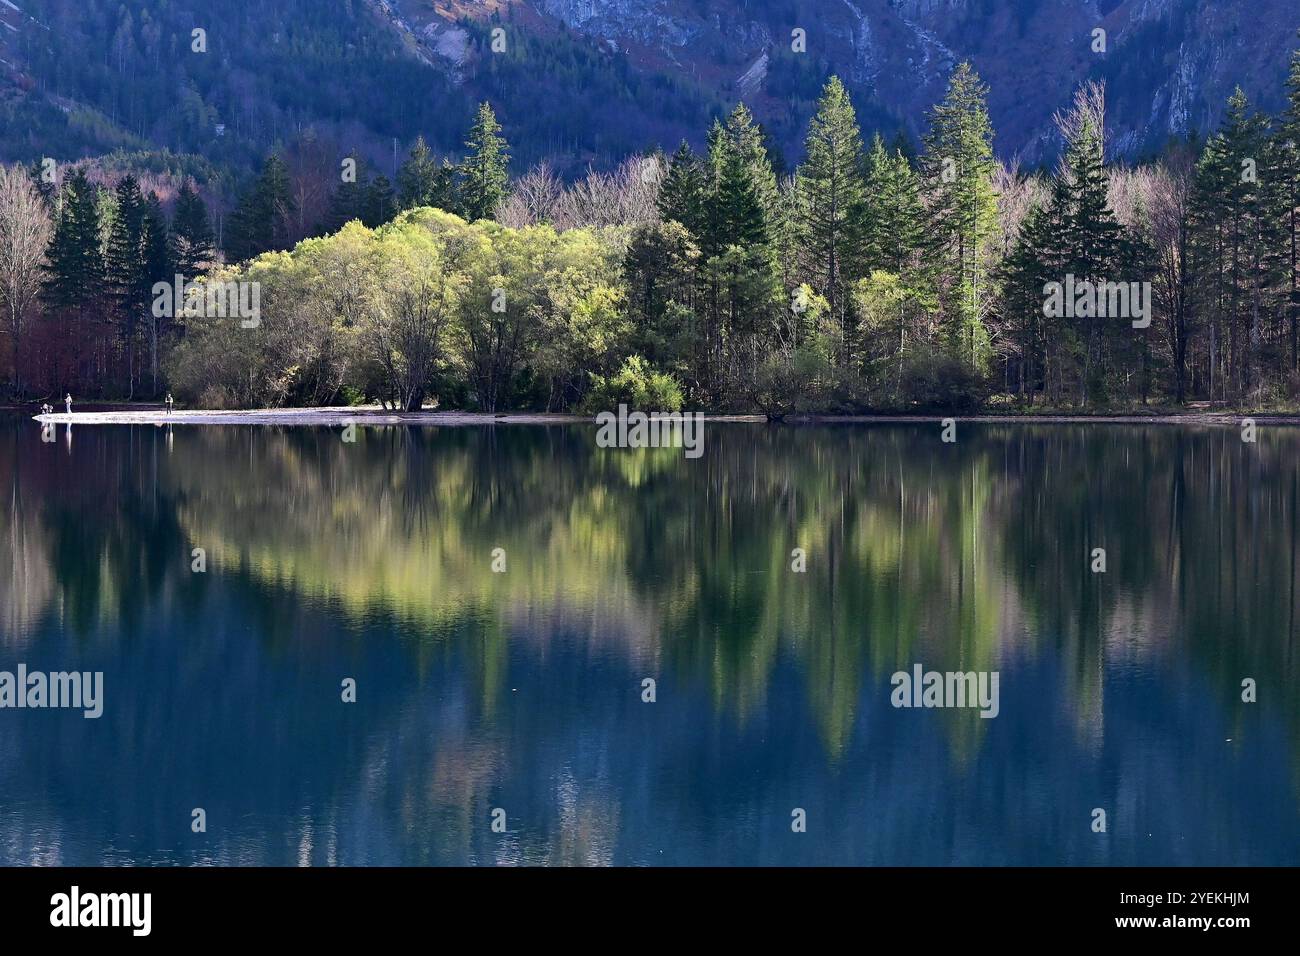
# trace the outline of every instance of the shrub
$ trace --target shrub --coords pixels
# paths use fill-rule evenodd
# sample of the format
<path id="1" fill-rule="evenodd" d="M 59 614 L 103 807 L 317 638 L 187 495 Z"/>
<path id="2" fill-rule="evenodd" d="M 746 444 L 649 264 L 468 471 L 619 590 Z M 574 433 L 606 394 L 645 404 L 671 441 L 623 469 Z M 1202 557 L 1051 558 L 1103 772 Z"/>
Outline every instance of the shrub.
<path id="1" fill-rule="evenodd" d="M 631 410 L 671 412 L 681 411 L 683 401 L 681 386 L 672 375 L 658 371 L 638 354 L 627 358 L 619 370 L 611 376 L 593 375 L 591 389 L 584 403 L 585 410 L 592 413 L 617 409 L 620 404 L 625 404 Z"/>

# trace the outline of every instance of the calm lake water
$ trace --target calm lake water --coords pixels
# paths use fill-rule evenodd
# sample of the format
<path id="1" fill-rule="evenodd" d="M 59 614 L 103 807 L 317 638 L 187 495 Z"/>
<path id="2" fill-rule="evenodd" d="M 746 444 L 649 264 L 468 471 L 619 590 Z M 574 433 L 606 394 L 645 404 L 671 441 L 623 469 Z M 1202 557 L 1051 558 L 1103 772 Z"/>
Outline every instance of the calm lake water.
<path id="1" fill-rule="evenodd" d="M 0 709 L 0 864 L 1300 864 L 1300 673 L 1297 613 L 1300 429 L 1264 428 L 1252 446 L 1233 428 L 960 424 L 956 444 L 942 444 L 938 425 L 805 427 L 709 424 L 698 461 L 675 450 L 596 449 L 593 427 L 367 428 L 346 444 L 336 428 L 80 427 L 45 444 L 34 422 L 0 421 L 0 671 L 103 671 L 103 716 L 86 720 L 79 710 Z M 999 674 L 999 713 L 891 706 L 891 675 L 915 666 Z M 1092 549 L 1105 548 L 1106 573 L 1092 573 Z M 193 809 L 206 811 L 206 833 L 191 832 Z M 792 549 L 806 550 L 806 572 L 792 571 Z M 1257 703 L 1242 702 L 1244 679 L 1256 681 Z M 505 810 L 506 833 L 492 832 L 493 809 Z M 1106 833 L 1093 832 L 1094 808 L 1106 810 Z M 341 701 L 346 678 L 356 680 L 356 703 Z M 807 832 L 792 832 L 795 808 L 805 811 Z"/>

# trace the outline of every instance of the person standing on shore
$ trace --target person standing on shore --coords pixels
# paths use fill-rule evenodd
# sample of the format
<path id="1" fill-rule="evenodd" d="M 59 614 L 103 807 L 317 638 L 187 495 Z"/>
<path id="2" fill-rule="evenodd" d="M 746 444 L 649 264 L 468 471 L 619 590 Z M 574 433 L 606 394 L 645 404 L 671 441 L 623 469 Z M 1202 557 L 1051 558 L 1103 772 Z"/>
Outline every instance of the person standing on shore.
<path id="1" fill-rule="evenodd" d="M 170 392 L 168 392 L 165 401 L 168 416 L 172 413 L 174 401 L 172 396 Z"/>
<path id="2" fill-rule="evenodd" d="M 65 402 L 67 414 L 71 415 L 72 405 L 72 398 L 69 392 L 65 397 Z"/>

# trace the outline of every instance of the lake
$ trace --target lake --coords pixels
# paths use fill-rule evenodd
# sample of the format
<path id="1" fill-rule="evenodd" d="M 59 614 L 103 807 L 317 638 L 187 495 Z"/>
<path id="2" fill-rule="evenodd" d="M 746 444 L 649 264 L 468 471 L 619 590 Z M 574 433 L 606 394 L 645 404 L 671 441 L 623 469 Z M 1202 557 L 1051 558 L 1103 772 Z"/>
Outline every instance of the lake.
<path id="1" fill-rule="evenodd" d="M 102 716 L 71 708 L 0 708 L 0 864 L 882 864 L 891 865 L 1300 864 L 1300 648 L 1297 619 L 1300 429 L 1262 427 L 1254 444 L 1225 427 L 958 423 L 956 443 L 941 442 L 939 424 L 802 426 L 709 423 L 700 459 L 673 449 L 597 448 L 594 426 L 360 427 L 348 443 L 337 428 L 80 426 L 45 443 L 35 422 L 0 420 L 0 671 L 102 673 Z M 895 707 L 895 674 L 928 671 L 998 675 L 996 717 L 969 706 Z"/>

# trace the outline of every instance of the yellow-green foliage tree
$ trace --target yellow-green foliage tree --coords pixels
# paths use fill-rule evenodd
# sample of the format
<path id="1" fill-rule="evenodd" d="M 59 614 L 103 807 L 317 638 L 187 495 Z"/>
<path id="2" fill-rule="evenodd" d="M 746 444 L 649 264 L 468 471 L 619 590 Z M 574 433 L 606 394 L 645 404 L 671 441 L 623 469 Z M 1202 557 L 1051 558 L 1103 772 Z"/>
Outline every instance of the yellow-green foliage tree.
<path id="1" fill-rule="evenodd" d="M 606 373 L 621 365 L 632 337 L 620 278 L 626 238 L 614 230 L 573 229 L 560 233 L 546 225 L 512 229 L 485 220 L 472 224 L 439 209 L 421 207 L 373 231 L 354 221 L 332 236 L 304 241 L 290 252 L 269 253 L 209 277 L 209 281 L 258 285 L 261 309 L 255 323 L 201 309 L 183 318 L 185 333 L 169 360 L 169 374 L 177 394 L 201 407 L 249 407 L 328 403 L 363 396 L 410 411 L 449 395 L 488 412 L 505 406 L 556 409 L 577 407 L 590 384 L 587 372 Z"/>

